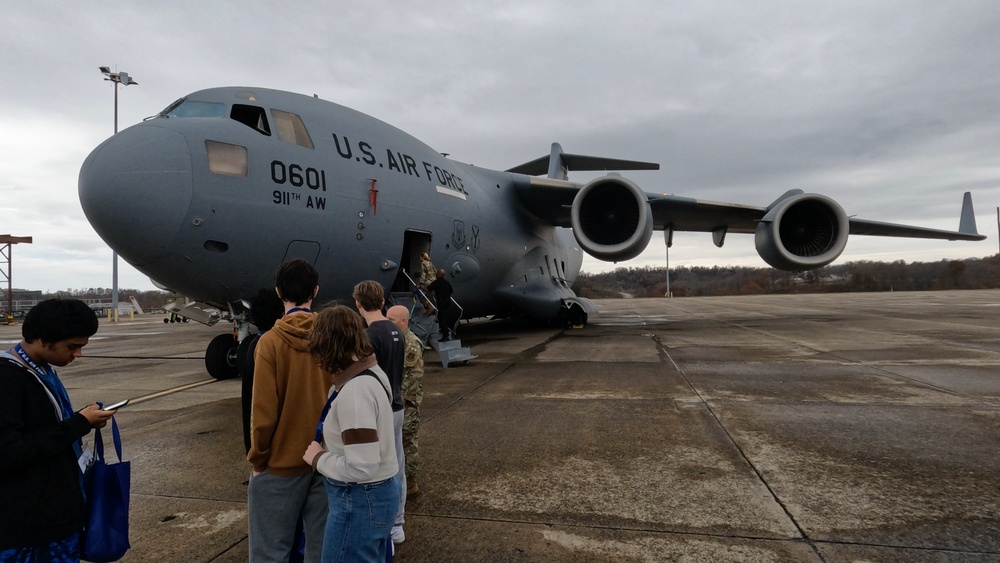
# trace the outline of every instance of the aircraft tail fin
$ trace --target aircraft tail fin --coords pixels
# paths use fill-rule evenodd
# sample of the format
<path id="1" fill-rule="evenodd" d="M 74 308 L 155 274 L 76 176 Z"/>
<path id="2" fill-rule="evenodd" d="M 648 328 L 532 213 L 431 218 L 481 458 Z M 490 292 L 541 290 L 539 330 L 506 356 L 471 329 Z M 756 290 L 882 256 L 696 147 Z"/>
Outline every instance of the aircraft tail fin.
<path id="1" fill-rule="evenodd" d="M 643 170 L 659 170 L 659 164 L 646 162 L 607 158 L 563 153 L 562 147 L 557 143 L 552 143 L 550 154 L 507 170 L 507 172 L 517 173 L 536 176 L 546 172 L 549 179 L 568 180 L 568 174 L 569 170 L 584 171 Z"/>
<path id="2" fill-rule="evenodd" d="M 972 200 L 971 192 L 965 192 L 963 202 L 960 221 L 959 232 L 967 234 L 979 235 L 977 228 Z"/>

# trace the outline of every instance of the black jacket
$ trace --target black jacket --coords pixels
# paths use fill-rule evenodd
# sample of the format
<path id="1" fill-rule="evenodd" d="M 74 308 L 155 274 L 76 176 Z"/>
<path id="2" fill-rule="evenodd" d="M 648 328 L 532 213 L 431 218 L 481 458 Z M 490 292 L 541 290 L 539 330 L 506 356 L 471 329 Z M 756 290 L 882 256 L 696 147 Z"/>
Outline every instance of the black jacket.
<path id="1" fill-rule="evenodd" d="M 84 416 L 78 413 L 63 422 L 58 420 L 53 405 L 39 380 L 26 368 L 14 361 L 0 357 L 0 550 L 42 544 L 63 538 L 84 528 L 84 502 L 80 484 L 80 470 L 73 444 L 91 431 L 91 426 Z"/>
<path id="2" fill-rule="evenodd" d="M 449 309 L 451 305 L 451 298 L 453 294 L 453 286 L 444 278 L 438 278 L 428 286 L 428 290 L 432 292 L 435 297 L 436 305 L 440 311 L 445 311 Z"/>

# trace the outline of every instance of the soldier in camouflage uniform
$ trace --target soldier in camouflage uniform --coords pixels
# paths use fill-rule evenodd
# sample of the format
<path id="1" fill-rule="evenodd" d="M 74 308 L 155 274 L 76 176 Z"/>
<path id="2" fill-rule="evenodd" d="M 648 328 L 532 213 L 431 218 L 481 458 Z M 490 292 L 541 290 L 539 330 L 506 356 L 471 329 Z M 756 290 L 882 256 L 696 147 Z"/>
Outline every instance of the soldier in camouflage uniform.
<path id="1" fill-rule="evenodd" d="M 436 279 L 436 273 L 437 269 L 431 261 L 427 252 L 421 253 L 421 270 L 418 285 L 425 289 Z"/>
<path id="2" fill-rule="evenodd" d="M 424 316 L 429 316 L 435 312 L 436 308 L 429 300 L 427 293 L 427 287 L 436 280 L 436 268 L 430 260 L 429 253 L 425 252 L 420 255 L 421 265 L 420 275 L 417 284 L 418 293 L 421 303 L 425 309 Z"/>
<path id="3" fill-rule="evenodd" d="M 405 457 L 405 472 L 407 480 L 407 497 L 412 498 L 420 493 L 416 478 L 419 468 L 418 431 L 420 419 L 419 409 L 423 396 L 423 342 L 408 328 L 409 311 L 406 307 L 398 305 L 390 308 L 385 316 L 397 325 L 404 334 L 405 343 L 404 360 L 404 372 L 402 386 L 402 395 L 404 402 L 403 442 Z"/>

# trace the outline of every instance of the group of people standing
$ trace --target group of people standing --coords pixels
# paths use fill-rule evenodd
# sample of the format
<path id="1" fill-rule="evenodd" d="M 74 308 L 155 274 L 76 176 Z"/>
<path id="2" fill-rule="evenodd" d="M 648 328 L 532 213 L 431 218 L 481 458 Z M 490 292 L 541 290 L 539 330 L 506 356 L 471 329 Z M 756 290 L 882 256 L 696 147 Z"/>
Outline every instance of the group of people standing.
<path id="1" fill-rule="evenodd" d="M 423 346 L 408 328 L 409 309 L 395 306 L 383 315 L 384 291 L 376 281 L 363 281 L 354 286 L 354 308 L 338 304 L 314 314 L 311 307 L 319 288 L 318 272 L 307 261 L 292 260 L 281 265 L 276 274 L 275 294 L 281 301 L 283 314 L 256 339 L 253 359 L 247 460 L 253 465 L 248 490 L 249 561 L 286 561 L 297 549 L 297 527 L 304 537 L 304 561 L 385 561 L 386 551 L 406 538 L 403 529 L 406 497 L 420 491 L 414 480 L 408 485 L 403 430 L 408 410 L 412 411 L 410 425 L 414 431 L 422 392 Z"/>
<path id="2" fill-rule="evenodd" d="M 384 292 L 376 281 L 363 281 L 354 288 L 355 309 L 340 304 L 315 313 L 311 309 L 319 288 L 317 270 L 303 259 L 284 262 L 276 272 L 274 291 L 261 291 L 252 303 L 251 313 L 260 333 L 253 336 L 244 367 L 245 384 L 252 384 L 252 393 L 243 393 L 246 454 L 252 468 L 248 488 L 249 561 L 290 561 L 298 551 L 298 535 L 304 536 L 304 561 L 383 562 L 392 543 L 402 543 L 406 496 L 418 495 L 416 437 L 422 395 L 423 345 L 408 327 L 409 309 L 396 305 L 383 314 Z M 98 328 L 97 316 L 80 300 L 54 299 L 41 302 L 25 316 L 20 343 L 0 354 L 0 450 L 6 459 L 0 470 L 0 563 L 79 562 L 81 534 L 85 524 L 82 474 L 90 456 L 81 439 L 93 429 L 104 427 L 116 411 L 103 411 L 97 402 L 75 411 L 55 369 L 76 360 Z"/>

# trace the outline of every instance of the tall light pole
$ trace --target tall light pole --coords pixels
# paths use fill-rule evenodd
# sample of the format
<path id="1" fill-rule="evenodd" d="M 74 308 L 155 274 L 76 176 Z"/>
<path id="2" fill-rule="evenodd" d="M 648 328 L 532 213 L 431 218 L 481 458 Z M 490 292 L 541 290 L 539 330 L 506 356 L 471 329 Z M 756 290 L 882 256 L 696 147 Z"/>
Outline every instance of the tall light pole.
<path id="1" fill-rule="evenodd" d="M 114 92 L 114 133 L 117 134 L 118 130 L 118 86 L 121 85 L 125 86 L 137 84 L 126 72 L 111 72 L 110 68 L 106 66 L 100 66 L 100 70 L 105 76 L 105 80 L 113 82 Z M 116 251 L 112 248 L 113 256 L 113 283 L 112 308 L 113 322 L 118 322 L 119 310 L 118 275 L 118 259 Z"/>

